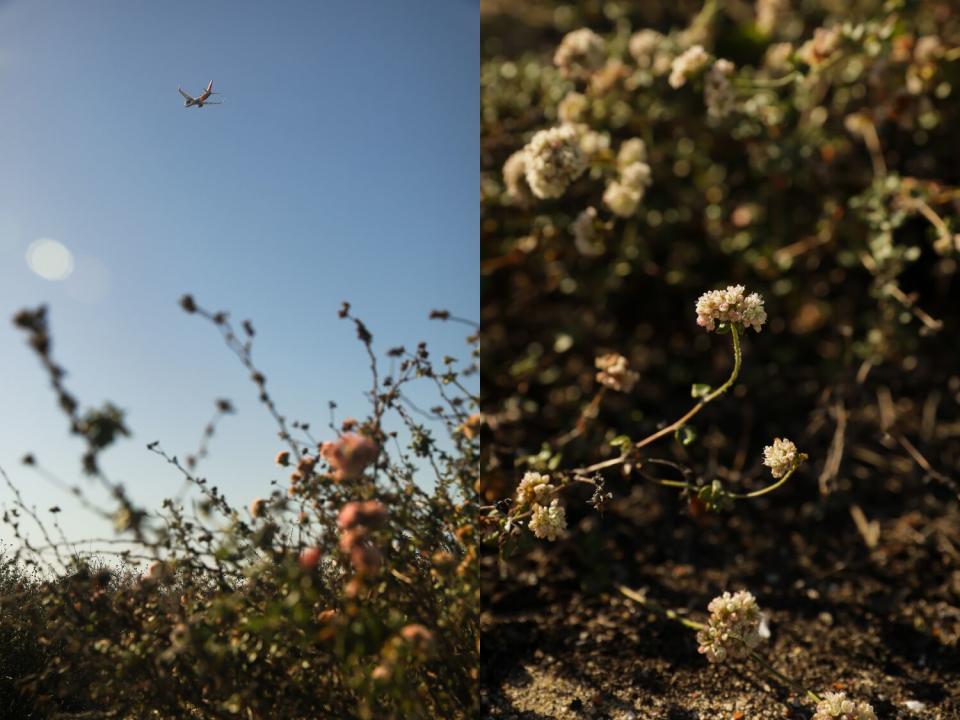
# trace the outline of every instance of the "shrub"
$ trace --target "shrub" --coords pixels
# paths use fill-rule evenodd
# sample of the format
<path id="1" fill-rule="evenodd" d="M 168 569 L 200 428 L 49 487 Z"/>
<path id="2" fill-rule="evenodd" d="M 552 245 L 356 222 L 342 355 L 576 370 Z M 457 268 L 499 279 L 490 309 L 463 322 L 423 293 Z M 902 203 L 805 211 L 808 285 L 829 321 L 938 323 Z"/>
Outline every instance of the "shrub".
<path id="1" fill-rule="evenodd" d="M 290 484 L 252 501 L 248 513 L 193 470 L 207 448 L 182 462 L 156 442 L 147 446 L 197 491 L 194 513 L 179 499 L 166 500 L 160 512 L 147 512 L 104 470 L 101 452 L 127 433 L 122 413 L 112 406 L 85 411 L 64 385 L 65 373 L 54 359 L 46 308 L 21 312 L 15 319 L 45 368 L 73 433 L 85 442 L 83 466 L 90 479 L 109 488 L 116 507 L 96 509 L 79 490 L 78 501 L 113 521 L 126 548 L 116 553 L 120 564 L 107 566 L 96 555 L 77 554 L 64 538 L 54 541 L 45 521 L 24 503 L 8 478 L 15 502 L 3 517 L 20 543 L 0 566 L 0 714 L 28 718 L 91 710 L 103 717 L 174 718 L 364 718 L 473 717 L 478 706 L 476 684 L 479 658 L 476 511 L 470 499 L 478 480 L 479 443 L 470 384 L 476 369 L 473 358 L 461 368 L 452 357 L 436 367 L 425 344 L 389 350 L 394 370 L 384 376 L 369 329 L 344 306 L 340 316 L 353 324 L 371 365 L 370 415 L 330 426 L 326 441 L 314 439 L 307 422 L 289 422 L 278 410 L 252 357 L 254 330 L 248 321 L 236 329 L 226 313 L 211 313 L 186 296 L 182 309 L 211 322 L 251 376 L 260 401 L 275 418 L 283 448 L 275 460 L 290 472 Z M 429 383 L 438 400 L 423 422 L 415 419 L 405 396 L 411 383 Z M 25 521 L 40 528 L 46 544 L 31 543 Z M 43 474 L 42 458 L 27 456 L 27 465 Z M 233 410 L 229 402 L 218 401 L 218 417 Z M 133 566 L 146 561 L 150 567 L 141 575 Z M 439 320 L 457 320 L 442 311 Z"/>

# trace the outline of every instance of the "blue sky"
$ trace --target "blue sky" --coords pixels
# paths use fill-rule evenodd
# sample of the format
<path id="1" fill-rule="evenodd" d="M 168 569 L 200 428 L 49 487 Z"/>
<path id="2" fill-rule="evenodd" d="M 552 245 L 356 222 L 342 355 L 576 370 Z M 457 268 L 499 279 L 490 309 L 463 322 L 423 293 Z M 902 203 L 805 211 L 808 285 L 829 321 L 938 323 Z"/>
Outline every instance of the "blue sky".
<path id="1" fill-rule="evenodd" d="M 105 468 L 142 503 L 152 507 L 179 487 L 179 478 L 143 448 L 154 439 L 181 456 L 194 449 L 217 396 L 233 399 L 240 414 L 225 419 L 203 472 L 240 503 L 267 491 L 277 444 L 271 420 L 257 403 L 254 389 L 213 328 L 177 308 L 179 295 L 191 291 L 201 304 L 253 320 L 258 330 L 256 355 L 278 403 L 288 415 L 326 424 L 328 399 L 338 402 L 344 415 L 362 415 L 368 378 L 365 357 L 351 327 L 335 316 L 341 300 L 349 300 L 374 333 L 378 349 L 425 339 L 440 353 L 464 356 L 466 327 L 426 321 L 435 306 L 475 319 L 479 313 L 477 164 L 479 44 L 478 5 L 470 0 L 335 2 L 91 2 L 14 0 L 0 3 L 0 399 L 0 463 L 37 507 L 62 506 L 61 521 L 71 538 L 104 534 L 104 526 L 18 463 L 28 449 L 69 482 L 79 481 L 79 443 L 71 439 L 41 370 L 9 319 L 19 307 L 49 303 L 57 358 L 69 370 L 68 385 L 87 405 L 110 399 L 126 410 L 135 435 L 105 456 Z M 74 271 L 65 281 L 49 281 L 35 274 L 24 259 L 29 244 L 40 238 L 56 239 L 73 253 Z M 211 79 L 224 98 L 221 106 L 184 109 L 177 85 L 196 95 Z M 0 486 L 0 506 L 10 495 Z"/>

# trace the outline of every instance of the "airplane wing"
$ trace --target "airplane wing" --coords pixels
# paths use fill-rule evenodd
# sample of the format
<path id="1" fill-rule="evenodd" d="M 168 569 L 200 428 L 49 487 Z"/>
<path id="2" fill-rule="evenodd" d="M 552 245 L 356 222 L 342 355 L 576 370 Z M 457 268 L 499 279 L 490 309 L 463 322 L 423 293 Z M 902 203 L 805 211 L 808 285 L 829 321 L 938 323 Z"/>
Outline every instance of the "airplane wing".
<path id="1" fill-rule="evenodd" d="M 183 88 L 178 87 L 178 92 L 187 100 L 194 100 L 196 99 L 192 97 L 188 94 L 181 89 Z"/>

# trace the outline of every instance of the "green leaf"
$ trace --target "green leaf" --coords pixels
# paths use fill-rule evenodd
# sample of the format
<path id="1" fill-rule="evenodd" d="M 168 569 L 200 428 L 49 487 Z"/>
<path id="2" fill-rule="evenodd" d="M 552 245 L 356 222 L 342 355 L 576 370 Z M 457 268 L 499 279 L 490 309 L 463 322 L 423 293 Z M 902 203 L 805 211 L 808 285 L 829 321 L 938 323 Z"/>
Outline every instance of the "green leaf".
<path id="1" fill-rule="evenodd" d="M 710 385 L 702 383 L 694 383 L 691 388 L 691 397 L 696 398 L 700 398 L 704 397 L 710 393 L 711 389 Z"/>
<path id="2" fill-rule="evenodd" d="M 675 437 L 680 444 L 684 446 L 690 445 L 692 443 L 697 439 L 697 434 L 695 430 L 688 426 L 684 426 L 675 431 Z"/>
<path id="3" fill-rule="evenodd" d="M 610 440 L 610 445 L 613 447 L 628 447 L 632 445 L 632 441 L 630 437 L 626 435 L 620 435 Z"/>

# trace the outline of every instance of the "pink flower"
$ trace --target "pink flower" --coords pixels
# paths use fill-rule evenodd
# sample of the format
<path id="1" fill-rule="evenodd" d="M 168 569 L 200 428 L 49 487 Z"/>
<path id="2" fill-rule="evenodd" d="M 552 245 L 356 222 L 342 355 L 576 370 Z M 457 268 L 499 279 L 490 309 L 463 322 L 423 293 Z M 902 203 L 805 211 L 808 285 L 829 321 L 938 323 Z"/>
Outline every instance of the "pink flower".
<path id="1" fill-rule="evenodd" d="M 350 502 L 343 506 L 339 514 L 337 524 L 340 529 L 345 530 L 359 526 L 363 526 L 373 529 L 383 527 L 387 519 L 387 511 L 379 501 L 370 500 L 363 502 Z"/>
<path id="2" fill-rule="evenodd" d="M 323 443 L 320 448 L 320 453 L 334 471 L 334 477 L 337 482 L 354 479 L 361 475 L 367 466 L 375 461 L 379 453 L 379 447 L 371 438 L 355 433 L 346 433 L 335 441 Z"/>
<path id="3" fill-rule="evenodd" d="M 321 554 L 319 548 L 315 547 L 305 547 L 300 553 L 298 560 L 300 567 L 305 571 L 310 572 L 316 569 L 320 559 Z"/>
<path id="4" fill-rule="evenodd" d="M 420 624 L 409 624 L 401 629 L 399 635 L 416 653 L 422 656 L 428 656 L 432 652 L 434 645 L 434 637 L 432 632 L 424 626 Z"/>

